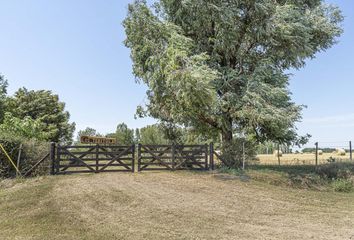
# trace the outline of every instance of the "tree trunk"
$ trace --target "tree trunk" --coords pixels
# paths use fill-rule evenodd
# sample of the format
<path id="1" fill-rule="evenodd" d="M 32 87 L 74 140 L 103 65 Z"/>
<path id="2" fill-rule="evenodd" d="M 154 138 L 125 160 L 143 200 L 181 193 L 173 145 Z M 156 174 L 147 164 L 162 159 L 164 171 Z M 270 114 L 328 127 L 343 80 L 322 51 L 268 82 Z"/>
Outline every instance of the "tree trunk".
<path id="1" fill-rule="evenodd" d="M 233 138 L 232 123 L 232 119 L 229 115 L 225 116 L 226 122 L 227 120 L 226 126 L 224 126 L 222 133 L 222 144 L 225 145 L 230 146 L 232 143 Z"/>
<path id="2" fill-rule="evenodd" d="M 229 131 L 223 131 L 222 134 L 222 144 L 225 145 L 230 145 L 232 143 L 233 137 L 232 130 L 227 130 Z"/>
<path id="3" fill-rule="evenodd" d="M 242 161 L 239 161 L 239 159 L 236 159 L 235 150 L 233 144 L 233 136 L 232 123 L 232 119 L 231 117 L 227 117 L 227 124 L 221 133 L 222 141 L 222 152 L 223 164 L 231 168 L 237 168 L 241 167 Z"/>

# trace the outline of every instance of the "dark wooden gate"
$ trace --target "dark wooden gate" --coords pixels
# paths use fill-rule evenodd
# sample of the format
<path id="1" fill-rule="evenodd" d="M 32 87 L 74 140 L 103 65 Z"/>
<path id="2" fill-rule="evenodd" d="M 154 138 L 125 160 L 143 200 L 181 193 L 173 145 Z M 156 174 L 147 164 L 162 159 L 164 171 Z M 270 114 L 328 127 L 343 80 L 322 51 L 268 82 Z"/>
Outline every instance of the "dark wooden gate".
<path id="1" fill-rule="evenodd" d="M 138 144 L 138 171 L 153 170 L 180 170 L 184 169 L 195 170 L 208 170 L 208 145 L 144 145 Z"/>
<path id="2" fill-rule="evenodd" d="M 54 159 L 53 170 L 54 174 L 83 173 L 115 172 L 134 172 L 135 147 L 134 145 L 128 146 L 111 146 L 107 145 L 77 146 L 64 146 L 58 145 L 56 151 L 56 155 Z"/>

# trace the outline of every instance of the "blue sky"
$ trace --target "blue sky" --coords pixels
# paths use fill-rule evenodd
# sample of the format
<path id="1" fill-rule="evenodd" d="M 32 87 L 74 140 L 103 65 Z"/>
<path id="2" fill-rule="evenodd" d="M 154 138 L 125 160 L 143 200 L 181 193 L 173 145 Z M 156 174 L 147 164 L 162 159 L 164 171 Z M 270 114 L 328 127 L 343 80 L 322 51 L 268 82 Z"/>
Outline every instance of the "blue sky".
<path id="1" fill-rule="evenodd" d="M 78 130 L 90 126 L 103 133 L 114 131 L 118 122 L 125 122 L 132 128 L 141 127 L 156 121 L 152 119 L 134 119 L 136 106 L 144 102 L 146 88 L 142 85 L 136 84 L 132 72 L 129 49 L 125 48 L 123 42 L 125 38 L 124 30 L 121 24 L 126 15 L 128 0 L 0 0 L 0 72 L 10 81 L 9 94 L 13 93 L 20 87 L 24 86 L 30 89 L 49 89 L 58 94 L 71 114 L 71 120 L 76 122 Z M 293 98 L 296 103 L 309 106 L 303 113 L 303 122 L 298 124 L 300 134 L 309 133 L 313 136 L 310 144 L 315 141 L 326 142 L 336 142 L 354 140 L 354 84 L 352 71 L 354 67 L 354 1 L 344 0 L 328 0 L 327 2 L 339 5 L 345 15 L 344 32 L 337 45 L 323 53 L 319 53 L 316 59 L 308 61 L 306 67 L 298 71 L 293 71 L 289 88 L 293 93 Z"/>

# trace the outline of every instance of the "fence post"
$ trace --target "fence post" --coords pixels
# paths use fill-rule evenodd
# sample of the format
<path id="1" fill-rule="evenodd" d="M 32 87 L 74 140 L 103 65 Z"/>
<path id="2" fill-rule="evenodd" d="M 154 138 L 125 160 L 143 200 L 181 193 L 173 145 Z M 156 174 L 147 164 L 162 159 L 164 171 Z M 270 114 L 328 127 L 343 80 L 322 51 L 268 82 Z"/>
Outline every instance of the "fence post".
<path id="1" fill-rule="evenodd" d="M 350 161 L 354 160 L 352 158 L 352 141 L 349 141 L 349 146 L 350 150 L 349 148 L 350 152 Z"/>
<path id="2" fill-rule="evenodd" d="M 242 147 L 243 157 L 242 168 L 244 171 L 245 167 L 245 143 L 243 140 Z"/>
<path id="3" fill-rule="evenodd" d="M 133 144 L 131 148 L 132 148 L 132 171 L 134 174 L 135 170 L 135 144 Z"/>
<path id="4" fill-rule="evenodd" d="M 95 169 L 95 173 L 98 173 L 99 171 L 99 144 L 96 144 L 95 148 L 96 146 L 96 156 L 95 154 L 96 160 L 95 158 L 96 162 L 95 160 L 96 164 Z"/>
<path id="5" fill-rule="evenodd" d="M 316 142 L 315 145 L 316 148 L 315 153 L 315 164 L 317 167 L 318 163 L 318 142 Z"/>
<path id="6" fill-rule="evenodd" d="M 51 170 L 51 175 L 54 175 L 55 173 L 55 146 L 56 146 L 54 142 L 51 142 L 50 147 L 50 154 Z"/>
<path id="7" fill-rule="evenodd" d="M 171 147 L 172 161 L 172 170 L 175 170 L 175 146 L 173 143 Z"/>
<path id="8" fill-rule="evenodd" d="M 277 147 L 277 151 L 278 163 L 279 167 L 281 165 L 280 160 L 280 145 L 278 142 Z"/>
<path id="9" fill-rule="evenodd" d="M 141 170 L 141 145 L 139 142 L 138 147 L 138 172 L 142 171 Z"/>
<path id="10" fill-rule="evenodd" d="M 56 173 L 59 173 L 60 169 L 60 163 L 61 157 L 60 148 L 61 148 L 60 144 L 56 144 L 55 147 L 54 155 L 56 152 L 55 168 L 56 166 Z"/>
<path id="11" fill-rule="evenodd" d="M 208 158 L 208 145 L 206 144 L 204 145 L 205 149 L 204 147 L 205 161 L 205 169 L 203 170 L 208 170 L 209 169 Z"/>
<path id="12" fill-rule="evenodd" d="M 21 142 L 19 149 L 19 151 L 17 161 L 17 168 L 19 171 L 20 167 L 20 162 L 22 150 L 23 145 L 22 144 Z M 19 175 L 19 173 L 17 170 L 16 172 L 16 177 L 20 176 Z"/>
<path id="13" fill-rule="evenodd" d="M 209 153 L 210 169 L 213 170 L 214 170 L 214 146 L 213 142 L 211 142 L 209 148 Z"/>

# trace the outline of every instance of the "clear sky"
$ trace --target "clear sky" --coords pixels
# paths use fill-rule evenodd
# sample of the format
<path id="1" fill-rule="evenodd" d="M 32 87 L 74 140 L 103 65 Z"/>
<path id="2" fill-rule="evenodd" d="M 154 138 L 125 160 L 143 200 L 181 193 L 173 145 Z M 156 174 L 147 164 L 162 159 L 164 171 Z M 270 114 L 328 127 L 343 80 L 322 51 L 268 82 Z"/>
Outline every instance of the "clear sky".
<path id="1" fill-rule="evenodd" d="M 145 102 L 145 87 L 135 83 L 128 50 L 123 43 L 125 36 L 122 22 L 126 15 L 128 0 L 0 0 L 0 71 L 9 81 L 9 93 L 13 94 L 18 88 L 24 86 L 30 89 L 49 89 L 58 94 L 71 114 L 71 121 L 77 122 L 77 130 L 90 126 L 103 133 L 115 131 L 116 123 L 125 122 L 132 128 L 141 127 L 156 122 L 152 119 L 133 119 L 137 105 Z M 337 45 L 323 53 L 319 53 L 316 59 L 308 61 L 307 66 L 299 71 L 293 71 L 289 88 L 293 93 L 293 98 L 296 103 L 309 106 L 303 113 L 303 122 L 297 125 L 301 134 L 308 133 L 312 135 L 311 144 L 316 141 L 325 142 L 333 142 L 354 140 L 354 83 L 353 79 L 354 61 L 354 1 L 346 0 L 328 0 L 327 2 L 339 5 L 345 15 L 344 32 Z"/>

